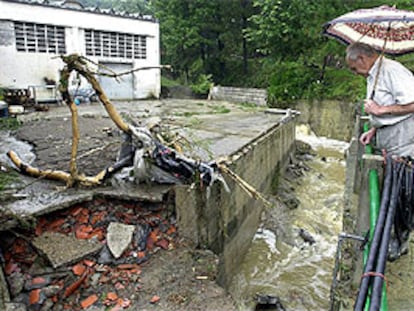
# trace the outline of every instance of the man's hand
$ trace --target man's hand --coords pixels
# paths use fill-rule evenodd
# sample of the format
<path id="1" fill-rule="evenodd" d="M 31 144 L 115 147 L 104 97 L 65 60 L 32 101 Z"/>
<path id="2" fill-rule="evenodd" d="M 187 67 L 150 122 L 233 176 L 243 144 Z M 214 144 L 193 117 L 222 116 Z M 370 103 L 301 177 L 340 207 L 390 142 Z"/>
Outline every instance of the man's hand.
<path id="1" fill-rule="evenodd" d="M 396 104 L 384 106 L 380 105 L 373 100 L 369 99 L 365 99 L 364 102 L 364 108 L 365 112 L 369 114 L 378 116 L 386 114 L 395 115 L 403 115 L 407 114 L 414 113 L 414 102 L 407 104 L 404 105 Z"/>
<path id="2" fill-rule="evenodd" d="M 384 111 L 384 109 L 386 107 L 378 105 L 374 100 L 369 99 L 365 99 L 364 102 L 364 109 L 366 113 L 373 115 L 381 115 L 387 112 Z"/>
<path id="3" fill-rule="evenodd" d="M 369 144 L 372 138 L 375 134 L 376 132 L 376 128 L 371 128 L 370 130 L 366 132 L 361 135 L 359 140 L 361 143 L 361 144 L 365 145 Z"/>

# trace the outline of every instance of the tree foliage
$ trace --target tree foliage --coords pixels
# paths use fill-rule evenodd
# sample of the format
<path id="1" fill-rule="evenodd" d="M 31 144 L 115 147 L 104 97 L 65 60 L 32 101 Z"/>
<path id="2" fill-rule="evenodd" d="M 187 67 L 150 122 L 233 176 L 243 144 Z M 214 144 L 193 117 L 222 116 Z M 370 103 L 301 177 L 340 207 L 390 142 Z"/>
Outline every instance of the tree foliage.
<path id="1" fill-rule="evenodd" d="M 154 15 L 159 20 L 161 33 L 161 63 L 173 65 L 173 78 L 187 84 L 197 84 L 209 77 L 208 81 L 217 84 L 235 86 L 259 87 L 268 89 L 269 97 L 274 105 L 286 105 L 301 99 L 318 99 L 322 98 L 354 100 L 363 96 L 365 89 L 363 80 L 351 74 L 344 66 L 344 46 L 332 39 L 322 36 L 322 28 L 325 23 L 349 11 L 383 5 L 383 1 L 373 0 L 233 0 L 124 0 L 120 1 L 106 0 L 82 0 L 83 4 Z M 414 10 L 413 0 L 395 0 L 392 4 L 401 9 Z M 411 68 L 414 68 L 414 57 L 407 56 L 400 59 Z"/>
<path id="2" fill-rule="evenodd" d="M 244 34 L 248 24 L 247 20 L 251 13 L 252 8 L 250 0 L 212 0 L 208 1 L 200 0 L 187 1 L 183 0 L 153 0 L 153 5 L 156 17 L 160 20 L 162 51 L 163 49 L 163 62 L 172 64 L 176 71 L 177 76 L 189 82 L 197 80 L 201 74 L 211 74 L 216 82 L 221 82 L 227 79 L 231 69 L 236 67 L 246 71 L 247 56 Z"/>

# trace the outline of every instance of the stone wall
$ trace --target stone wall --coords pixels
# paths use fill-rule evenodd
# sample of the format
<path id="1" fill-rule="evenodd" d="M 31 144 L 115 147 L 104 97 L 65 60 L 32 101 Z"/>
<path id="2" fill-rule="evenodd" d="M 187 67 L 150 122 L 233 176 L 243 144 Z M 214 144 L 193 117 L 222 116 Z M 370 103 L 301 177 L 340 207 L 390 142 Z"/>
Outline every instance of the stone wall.
<path id="1" fill-rule="evenodd" d="M 218 100 L 222 100 L 234 102 L 239 103 L 253 103 L 260 106 L 266 106 L 267 95 L 267 91 L 265 89 L 249 88 L 224 87 L 224 86 L 214 86 L 210 91 L 209 95 L 209 99 Z"/>
<path id="2" fill-rule="evenodd" d="M 176 206 L 178 225 L 180 229 L 180 235 L 192 240 L 197 246 L 209 248 L 220 256 L 219 284 L 226 287 L 230 284 L 232 276 L 239 266 L 248 249 L 259 224 L 263 206 L 261 202 L 250 197 L 236 184 L 226 176 L 225 177 L 232 192 L 226 192 L 223 186 L 216 184 L 209 195 L 204 191 L 200 191 L 184 186 L 176 187 Z M 282 173 L 295 146 L 295 120 L 293 116 L 278 124 L 231 156 L 232 162 L 227 164 L 229 168 L 262 193 L 269 193 L 274 182 Z"/>

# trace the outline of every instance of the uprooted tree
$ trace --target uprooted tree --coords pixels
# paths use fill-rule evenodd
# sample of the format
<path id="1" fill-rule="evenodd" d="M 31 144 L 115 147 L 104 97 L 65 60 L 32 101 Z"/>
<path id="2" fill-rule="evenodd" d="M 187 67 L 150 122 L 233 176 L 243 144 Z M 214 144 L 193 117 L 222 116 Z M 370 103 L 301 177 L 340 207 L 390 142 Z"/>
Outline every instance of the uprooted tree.
<path id="1" fill-rule="evenodd" d="M 73 54 L 67 56 L 60 56 L 65 64 L 64 68 L 60 72 L 59 90 L 62 96 L 63 101 L 69 108 L 71 112 L 72 138 L 72 142 L 70 166 L 70 172 L 55 170 L 42 170 L 31 166 L 23 162 L 15 152 L 9 150 L 8 155 L 12 162 L 16 165 L 20 172 L 31 176 L 64 181 L 67 187 L 71 187 L 78 184 L 88 186 L 101 184 L 102 182 L 115 168 L 111 167 L 106 168 L 94 176 L 86 176 L 79 173 L 76 161 L 78 149 L 79 139 L 78 113 L 76 105 L 72 96 L 70 95 L 68 87 L 69 83 L 69 78 L 72 72 L 76 72 L 85 78 L 91 85 L 108 114 L 111 119 L 120 130 L 131 135 L 131 125 L 124 121 L 110 101 L 96 78 L 97 72 L 92 71 L 88 66 L 88 62 L 93 63 L 85 57 Z M 99 73 L 99 75 L 103 75 L 115 78 L 127 74 L 132 74 L 134 71 L 157 68 L 168 67 L 170 66 L 155 66 L 153 67 L 146 67 L 134 69 L 130 71 L 122 73 Z"/>

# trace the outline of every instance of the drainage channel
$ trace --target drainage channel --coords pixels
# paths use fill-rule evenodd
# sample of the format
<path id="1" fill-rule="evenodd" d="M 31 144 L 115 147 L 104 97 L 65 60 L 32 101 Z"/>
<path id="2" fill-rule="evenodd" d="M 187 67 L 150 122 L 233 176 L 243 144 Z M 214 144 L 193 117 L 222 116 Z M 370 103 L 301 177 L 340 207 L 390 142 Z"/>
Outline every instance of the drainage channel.
<path id="1" fill-rule="evenodd" d="M 259 310 L 263 309 L 280 310 L 329 310 L 330 289 L 338 236 L 342 228 L 342 214 L 345 173 L 344 150 L 348 147 L 347 143 L 304 134 L 298 131 L 297 138 L 311 145 L 317 154 L 304 163 L 309 168 L 304 175 L 290 185 L 299 201 L 297 208 L 288 209 L 283 212 L 274 211 L 274 219 L 271 226 L 267 225 L 268 219 L 264 220 L 264 226 L 259 229 L 241 267 L 240 272 L 235 276 L 230 290 L 235 300 L 240 301 L 240 310 Z M 265 302 L 263 297 L 268 297 Z"/>

